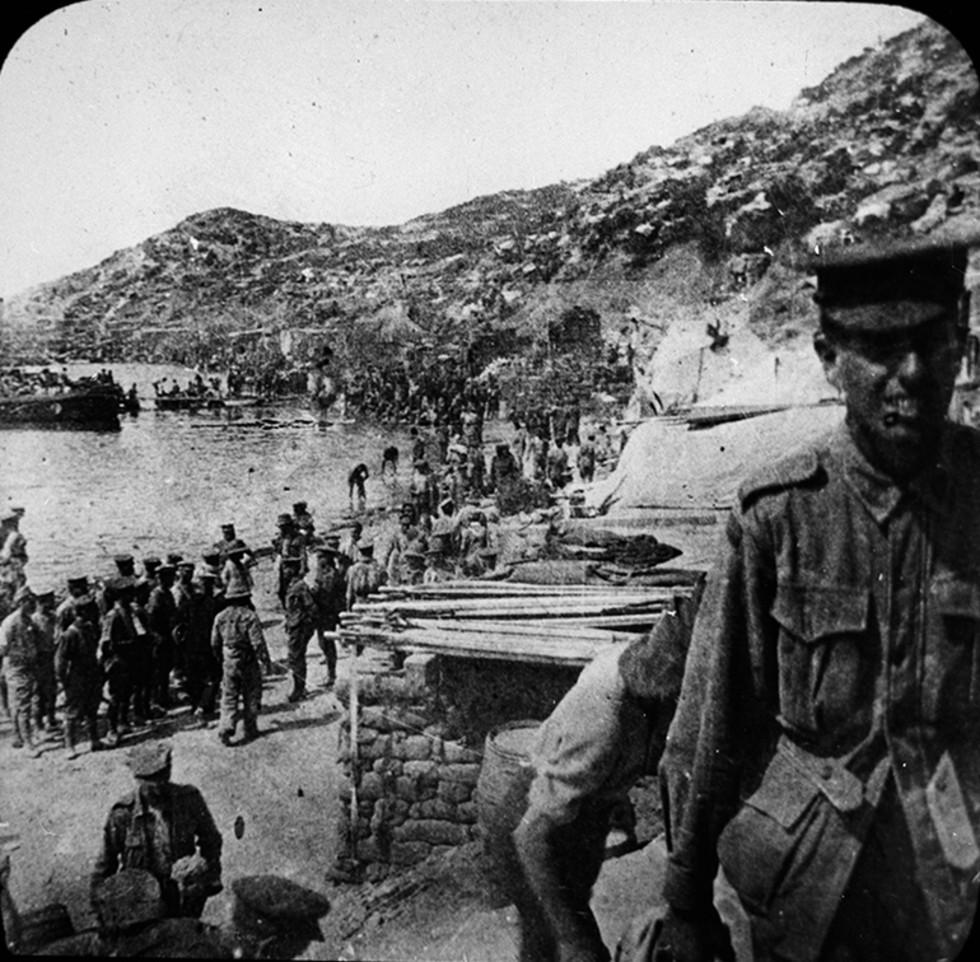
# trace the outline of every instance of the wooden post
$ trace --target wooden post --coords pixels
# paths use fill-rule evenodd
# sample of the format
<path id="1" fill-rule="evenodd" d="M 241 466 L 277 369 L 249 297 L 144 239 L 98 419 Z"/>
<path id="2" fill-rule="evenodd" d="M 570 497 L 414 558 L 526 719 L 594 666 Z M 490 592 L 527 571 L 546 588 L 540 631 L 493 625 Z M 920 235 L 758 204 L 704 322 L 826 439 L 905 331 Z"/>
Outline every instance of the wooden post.
<path id="1" fill-rule="evenodd" d="M 359 812 L 357 790 L 357 780 L 359 772 L 358 725 L 359 706 L 358 691 L 358 651 L 359 645 L 351 645 L 351 660 L 349 686 L 350 740 L 350 762 L 351 784 L 350 811 L 350 853 L 353 860 L 357 860 L 357 847 Z"/>

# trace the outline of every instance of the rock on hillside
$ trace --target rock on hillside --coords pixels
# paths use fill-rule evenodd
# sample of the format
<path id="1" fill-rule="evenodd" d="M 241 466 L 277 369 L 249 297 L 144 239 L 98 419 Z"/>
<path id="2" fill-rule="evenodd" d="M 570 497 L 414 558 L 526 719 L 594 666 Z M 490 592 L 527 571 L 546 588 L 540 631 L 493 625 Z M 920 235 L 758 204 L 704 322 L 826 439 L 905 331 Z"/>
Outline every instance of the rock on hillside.
<path id="1" fill-rule="evenodd" d="M 571 305 L 592 308 L 601 316 L 607 338 L 629 342 L 641 382 L 658 343 L 678 319 L 691 327 L 691 351 L 720 345 L 725 333 L 746 330 L 768 347 L 792 345 L 813 324 L 804 276 L 781 263 L 793 249 L 872 236 L 962 231 L 980 223 L 980 101 L 976 71 L 955 37 L 929 21 L 842 64 L 819 85 L 801 92 L 787 112 L 756 108 L 739 117 L 720 120 L 665 147 L 652 147 L 596 179 L 491 195 L 390 228 L 287 223 L 227 208 L 203 212 L 91 268 L 23 293 L 6 304 L 6 335 L 23 348 L 75 356 L 188 359 L 197 345 L 218 333 L 251 328 L 312 328 L 341 342 L 366 325 L 394 340 L 433 346 L 501 330 L 532 334 Z"/>

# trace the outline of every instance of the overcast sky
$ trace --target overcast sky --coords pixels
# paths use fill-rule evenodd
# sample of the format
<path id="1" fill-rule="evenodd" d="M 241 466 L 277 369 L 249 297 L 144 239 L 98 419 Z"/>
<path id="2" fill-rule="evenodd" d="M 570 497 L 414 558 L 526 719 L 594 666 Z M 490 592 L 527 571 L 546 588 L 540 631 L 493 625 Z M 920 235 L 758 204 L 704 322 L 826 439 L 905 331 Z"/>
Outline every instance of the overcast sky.
<path id="1" fill-rule="evenodd" d="M 0 74 L 0 297 L 90 265 L 201 210 L 227 205 L 281 219 L 366 225 L 395 224 L 488 193 L 598 175 L 656 143 L 664 146 L 718 118 L 741 114 L 755 104 L 785 109 L 801 88 L 817 83 L 845 59 L 921 21 L 921 14 L 899 7 L 855 3 L 625 2 L 560 2 L 295 0 L 86 0 L 54 12 L 28 30 L 10 51 Z"/>

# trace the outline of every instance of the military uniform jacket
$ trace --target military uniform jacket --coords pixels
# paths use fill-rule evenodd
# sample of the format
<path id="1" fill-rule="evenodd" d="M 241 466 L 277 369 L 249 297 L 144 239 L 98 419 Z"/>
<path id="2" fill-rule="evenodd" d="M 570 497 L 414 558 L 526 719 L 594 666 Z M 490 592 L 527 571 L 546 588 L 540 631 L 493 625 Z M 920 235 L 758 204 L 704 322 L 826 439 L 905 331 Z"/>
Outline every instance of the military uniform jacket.
<path id="1" fill-rule="evenodd" d="M 287 629 L 304 629 L 312 631 L 316 621 L 316 602 L 308 585 L 302 578 L 298 578 L 289 585 L 285 598 L 285 625 Z"/>
<path id="2" fill-rule="evenodd" d="M 102 846 L 92 876 L 93 886 L 118 871 L 127 868 L 144 868 L 162 881 L 169 880 L 172 864 L 182 857 L 193 855 L 199 848 L 201 857 L 208 863 L 210 882 L 220 881 L 222 837 L 200 792 L 195 786 L 170 784 L 168 797 L 153 811 L 147 808 L 136 790 L 130 792 L 113 805 L 103 831 Z M 162 833 L 155 824 L 157 813 L 162 817 L 164 828 Z"/>
<path id="3" fill-rule="evenodd" d="M 936 956 L 954 957 L 970 927 L 978 892 L 980 807 L 980 433 L 947 424 L 938 465 L 903 487 L 877 472 L 859 453 L 846 427 L 766 469 L 744 485 L 728 525 L 719 563 L 710 576 L 696 623 L 682 691 L 663 762 L 671 844 L 665 896 L 676 907 L 696 910 L 709 904 L 718 858 L 749 911 L 788 920 L 781 958 L 815 960 L 889 778 L 914 844 L 916 864 L 894 866 L 921 887 L 936 942 Z"/>
<path id="4" fill-rule="evenodd" d="M 33 669 L 37 663 L 41 645 L 40 632 L 31 618 L 25 615 L 19 610 L 15 610 L 4 618 L 0 626 L 0 656 L 11 669 Z"/>
<path id="5" fill-rule="evenodd" d="M 221 611 L 216 617 L 212 628 L 211 643 L 216 656 L 220 658 L 230 659 L 239 664 L 251 662 L 257 660 L 267 664 L 269 656 L 259 617 L 254 610 L 245 606 L 231 605 Z"/>

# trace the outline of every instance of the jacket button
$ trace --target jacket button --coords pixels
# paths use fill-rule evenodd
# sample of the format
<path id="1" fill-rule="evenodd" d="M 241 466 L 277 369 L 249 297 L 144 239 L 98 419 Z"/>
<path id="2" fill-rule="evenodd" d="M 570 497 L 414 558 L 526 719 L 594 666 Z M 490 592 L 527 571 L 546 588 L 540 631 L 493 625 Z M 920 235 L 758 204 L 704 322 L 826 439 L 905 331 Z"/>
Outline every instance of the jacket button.
<path id="1" fill-rule="evenodd" d="M 833 774 L 833 767 L 829 764 L 825 764 L 821 769 L 820 773 L 820 777 L 825 780 L 827 780 L 831 778 Z"/>

